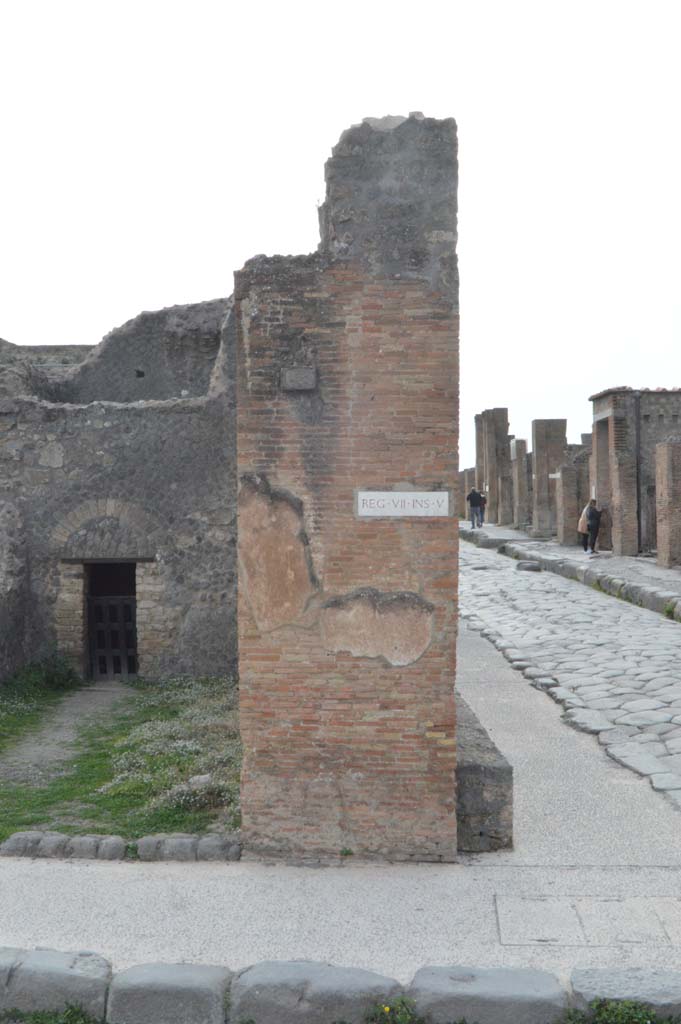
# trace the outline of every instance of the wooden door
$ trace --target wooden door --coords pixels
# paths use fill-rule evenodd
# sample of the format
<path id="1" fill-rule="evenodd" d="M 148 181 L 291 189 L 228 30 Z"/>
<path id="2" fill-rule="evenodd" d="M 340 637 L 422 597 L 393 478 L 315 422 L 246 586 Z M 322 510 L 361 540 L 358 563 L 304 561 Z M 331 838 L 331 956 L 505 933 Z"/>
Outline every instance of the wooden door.
<path id="1" fill-rule="evenodd" d="M 91 671 L 93 679 L 123 679 L 136 676 L 137 672 L 136 606 L 135 597 L 104 597 L 98 596 L 89 598 L 89 623 Z"/>

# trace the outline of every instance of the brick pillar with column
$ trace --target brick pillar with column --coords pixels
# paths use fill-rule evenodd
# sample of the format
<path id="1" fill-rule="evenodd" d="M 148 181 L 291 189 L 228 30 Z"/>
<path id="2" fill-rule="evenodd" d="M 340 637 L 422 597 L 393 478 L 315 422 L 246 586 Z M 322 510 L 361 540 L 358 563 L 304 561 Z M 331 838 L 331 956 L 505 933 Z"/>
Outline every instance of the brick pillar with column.
<path id="1" fill-rule="evenodd" d="M 403 120 L 368 121 L 345 132 L 326 165 L 327 198 L 320 212 L 322 239 L 318 253 L 299 257 L 255 257 L 236 275 L 237 379 L 240 719 L 244 753 L 241 792 L 243 838 L 247 851 L 296 860 L 335 859 L 344 852 L 382 859 L 449 861 L 456 859 L 456 742 L 454 693 L 456 635 L 458 528 L 453 501 L 449 513 L 401 513 L 411 490 L 430 492 L 451 488 L 458 469 L 458 280 L 456 252 L 456 124 L 413 115 Z M 360 491 L 370 509 L 373 492 L 401 492 L 394 505 L 385 497 L 376 516 L 360 511 Z"/>
<path id="2" fill-rule="evenodd" d="M 556 483 L 558 468 L 564 461 L 567 442 L 566 433 L 567 421 L 563 419 L 541 419 L 532 421 L 533 498 L 532 535 L 538 537 L 549 537 L 555 534 L 557 525 L 556 508 Z"/>
<path id="3" fill-rule="evenodd" d="M 681 441 L 656 444 L 656 503 L 657 525 L 657 563 L 665 569 L 681 565 Z"/>

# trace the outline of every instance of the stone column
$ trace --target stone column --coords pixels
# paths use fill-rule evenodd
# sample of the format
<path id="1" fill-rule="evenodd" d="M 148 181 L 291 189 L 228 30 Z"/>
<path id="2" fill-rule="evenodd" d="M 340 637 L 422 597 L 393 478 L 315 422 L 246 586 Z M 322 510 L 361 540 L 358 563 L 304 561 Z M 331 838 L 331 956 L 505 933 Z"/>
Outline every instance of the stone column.
<path id="1" fill-rule="evenodd" d="M 475 436 L 476 454 L 475 477 L 475 488 L 481 491 L 484 489 L 485 459 L 484 456 L 484 435 L 482 414 L 475 415 Z"/>
<path id="2" fill-rule="evenodd" d="M 512 513 L 512 502 L 510 498 L 510 466 L 508 426 L 508 410 L 504 408 L 485 409 L 481 415 L 483 468 L 480 489 L 485 492 L 487 499 L 486 520 L 499 525 L 502 521 L 510 524 Z M 502 498 L 500 492 L 500 479 L 504 480 Z"/>
<path id="3" fill-rule="evenodd" d="M 463 475 L 464 481 L 463 486 L 462 499 L 460 514 L 463 519 L 467 519 L 469 516 L 469 507 L 465 497 L 470 493 L 472 488 L 476 486 L 476 469 L 473 467 L 463 471 Z"/>
<path id="4" fill-rule="evenodd" d="M 556 533 L 556 483 L 558 467 L 563 461 L 567 444 L 566 433 L 567 420 L 563 419 L 547 419 L 532 421 L 533 451 L 533 501 L 532 536 L 549 537 Z"/>
<path id="5" fill-rule="evenodd" d="M 337 859 L 342 852 L 394 860 L 450 861 L 456 859 L 456 746 L 454 697 L 458 526 L 453 503 L 449 515 L 401 515 L 386 497 L 374 517 L 362 514 L 358 491 L 434 491 L 455 478 L 458 431 L 458 280 L 456 268 L 456 124 L 415 115 L 401 121 L 368 122 L 345 131 L 326 166 L 327 198 L 321 212 L 321 250 L 312 257 L 255 257 L 236 276 L 239 597 L 240 717 L 244 753 L 241 796 L 243 837 L 247 851 L 292 859 Z"/>
<path id="6" fill-rule="evenodd" d="M 528 499 L 527 458 L 527 440 L 513 439 L 510 444 L 511 465 L 512 469 L 513 501 L 513 517 L 512 524 L 515 529 L 526 530 L 531 521 L 531 504 Z"/>
<path id="7" fill-rule="evenodd" d="M 509 471 L 498 477 L 498 512 L 497 521 L 500 526 L 510 526 L 513 521 L 513 481 L 510 469 L 510 459 L 509 462 Z"/>
<path id="8" fill-rule="evenodd" d="M 498 518 L 498 479 L 496 453 L 497 448 L 496 441 L 495 422 L 490 410 L 485 410 L 482 415 L 483 425 L 483 438 L 484 472 L 481 490 L 485 493 L 487 499 L 486 512 L 486 522 L 496 523 Z"/>
<path id="9" fill-rule="evenodd" d="M 638 507 L 634 426 L 629 415 L 613 415 L 608 419 L 609 461 L 611 492 L 611 504 L 608 511 L 611 517 L 612 548 L 615 555 L 634 556 L 639 552 L 638 534 Z"/>
<path id="10" fill-rule="evenodd" d="M 681 442 L 676 442 L 656 444 L 656 508 L 657 530 L 657 564 L 666 568 L 681 565 Z"/>
<path id="11" fill-rule="evenodd" d="M 565 545 L 574 545 L 579 543 L 577 527 L 581 511 L 578 500 L 578 474 L 575 465 L 561 465 L 558 470 L 558 477 L 556 481 L 556 529 L 558 543 Z"/>

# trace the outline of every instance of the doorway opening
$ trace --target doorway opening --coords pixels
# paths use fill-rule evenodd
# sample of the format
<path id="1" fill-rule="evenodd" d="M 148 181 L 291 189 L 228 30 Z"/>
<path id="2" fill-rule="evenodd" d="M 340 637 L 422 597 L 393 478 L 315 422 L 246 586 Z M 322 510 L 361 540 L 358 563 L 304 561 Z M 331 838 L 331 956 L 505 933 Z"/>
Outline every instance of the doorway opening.
<path id="1" fill-rule="evenodd" d="M 136 562 L 103 562 L 87 564 L 88 627 L 90 674 L 96 680 L 133 678 L 137 673 L 136 588 Z"/>

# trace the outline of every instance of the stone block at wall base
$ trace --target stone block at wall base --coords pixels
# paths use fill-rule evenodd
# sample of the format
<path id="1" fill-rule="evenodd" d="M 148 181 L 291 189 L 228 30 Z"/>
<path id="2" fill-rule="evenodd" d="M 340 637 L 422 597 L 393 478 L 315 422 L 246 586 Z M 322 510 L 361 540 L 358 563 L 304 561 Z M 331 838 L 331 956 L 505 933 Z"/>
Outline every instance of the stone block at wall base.
<path id="1" fill-rule="evenodd" d="M 360 969 L 337 967 L 327 964 L 304 961 L 264 962 L 248 969 L 234 979 L 231 991 L 230 1018 L 237 1021 L 253 1019 L 258 1024 L 317 1024 L 324 1022 L 342 1021 L 348 1024 L 363 1024 L 368 1011 L 377 1003 L 390 1000 L 401 993 L 401 986 L 393 979 Z"/>
<path id="2" fill-rule="evenodd" d="M 483 852 L 511 847 L 513 839 L 513 768 L 495 745 L 472 710 L 457 693 L 457 843 L 459 852 Z"/>
<path id="3" fill-rule="evenodd" d="M 435 966 L 423 968 L 417 972 L 406 996 L 415 1002 L 417 1012 L 430 1017 L 435 1023 L 464 1020 L 480 1024 L 551 1024 L 563 1016 L 568 1006 L 567 995 L 554 975 L 541 970 L 497 968 L 491 969 Z"/>
<path id="4" fill-rule="evenodd" d="M 161 964 L 157 963 L 133 967 L 116 975 L 111 985 L 106 1019 L 109 1024 L 224 1024 L 226 1006 L 232 973 L 228 968 L 186 964 Z"/>

